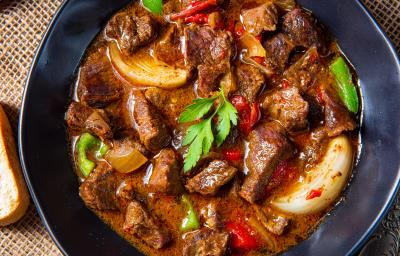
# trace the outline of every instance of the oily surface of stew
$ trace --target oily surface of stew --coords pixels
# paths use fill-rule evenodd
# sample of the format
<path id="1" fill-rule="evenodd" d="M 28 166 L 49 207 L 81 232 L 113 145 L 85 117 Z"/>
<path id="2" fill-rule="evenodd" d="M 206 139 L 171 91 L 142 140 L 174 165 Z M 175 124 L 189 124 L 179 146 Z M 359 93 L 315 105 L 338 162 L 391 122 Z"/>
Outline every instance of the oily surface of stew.
<path id="1" fill-rule="evenodd" d="M 354 83 L 356 76 L 342 56 L 335 42 L 311 14 L 290 0 L 263 1 L 225 0 L 164 1 L 161 15 L 135 2 L 115 14 L 89 48 L 80 68 L 73 99 L 66 114 L 76 172 L 81 182 L 79 193 L 85 204 L 118 233 L 147 255 L 267 255 L 279 253 L 305 239 L 340 197 L 340 193 L 348 182 L 357 145 L 358 96 Z"/>

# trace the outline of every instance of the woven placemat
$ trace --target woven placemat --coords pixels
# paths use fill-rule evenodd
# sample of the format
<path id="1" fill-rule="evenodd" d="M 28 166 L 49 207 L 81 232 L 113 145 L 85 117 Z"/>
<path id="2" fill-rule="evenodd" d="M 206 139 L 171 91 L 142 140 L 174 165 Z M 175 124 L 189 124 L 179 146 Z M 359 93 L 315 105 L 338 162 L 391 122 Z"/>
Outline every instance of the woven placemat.
<path id="1" fill-rule="evenodd" d="M 4 106 L 14 129 L 16 132 L 19 111 L 24 83 L 32 61 L 35 52 L 46 29 L 47 25 L 63 0 L 0 0 L 0 101 Z M 45 229 L 33 205 L 31 205 L 26 216 L 22 220 L 15 224 L 5 228 L 0 229 L 0 256 L 17 255 L 30 255 L 34 256 L 41 255 L 49 256 L 56 255 L 61 255 Z M 400 0 L 363 0 L 378 21 L 385 30 L 395 45 L 399 53 L 400 49 Z"/>

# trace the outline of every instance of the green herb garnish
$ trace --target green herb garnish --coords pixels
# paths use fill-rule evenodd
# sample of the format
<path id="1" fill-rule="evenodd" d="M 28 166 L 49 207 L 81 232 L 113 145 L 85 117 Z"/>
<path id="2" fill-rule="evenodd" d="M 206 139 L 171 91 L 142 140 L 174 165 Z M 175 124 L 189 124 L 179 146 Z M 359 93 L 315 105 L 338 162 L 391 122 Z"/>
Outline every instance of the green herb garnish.
<path id="1" fill-rule="evenodd" d="M 208 113 L 209 113 L 216 100 L 219 99 L 217 108 L 210 116 L 195 124 L 190 126 L 184 139 L 182 145 L 186 146 L 190 144 L 189 149 L 184 160 L 184 171 L 185 173 L 191 170 L 196 164 L 202 155 L 208 154 L 214 141 L 213 126 L 212 120 L 217 114 L 218 118 L 218 122 L 216 125 L 217 136 L 216 134 L 216 144 L 219 148 L 229 134 L 231 127 L 231 123 L 236 127 L 238 118 L 237 111 L 224 95 L 223 89 L 221 89 L 217 96 L 210 98 L 203 98 L 194 100 L 192 104 L 185 108 L 179 119 L 180 123 L 190 122 L 198 120 L 204 117 Z"/>

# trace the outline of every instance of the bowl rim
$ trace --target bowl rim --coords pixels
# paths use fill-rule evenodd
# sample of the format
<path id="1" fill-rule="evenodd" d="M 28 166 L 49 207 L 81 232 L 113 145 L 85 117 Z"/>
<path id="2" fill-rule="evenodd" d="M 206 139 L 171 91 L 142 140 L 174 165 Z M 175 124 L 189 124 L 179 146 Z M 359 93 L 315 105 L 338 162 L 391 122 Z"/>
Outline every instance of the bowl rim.
<path id="1" fill-rule="evenodd" d="M 33 202 L 42 222 L 49 234 L 51 238 L 63 255 L 68 255 L 60 242 L 54 233 L 53 229 L 48 222 L 46 215 L 41 206 L 31 182 L 30 181 L 30 177 L 25 162 L 22 136 L 24 132 L 22 123 L 24 123 L 25 118 L 26 96 L 30 88 L 31 78 L 33 70 L 36 68 L 40 54 L 42 53 L 43 47 L 61 14 L 64 9 L 71 0 L 64 0 L 54 14 L 46 29 L 34 55 L 33 59 L 24 84 L 24 89 L 22 97 L 20 112 L 18 122 L 18 130 L 17 134 L 18 140 L 18 151 L 23 174 Z M 396 186 L 392 189 L 390 198 L 387 198 L 380 212 L 378 212 L 375 219 L 368 228 L 353 246 L 347 254 L 348 255 L 352 255 L 359 250 L 367 241 L 388 213 L 400 189 L 400 170 L 399 168 L 397 177 Z M 396 61 L 399 71 L 400 69 L 400 59 L 392 42 L 366 6 L 361 0 L 354 0 L 364 15 L 370 20 L 372 24 L 383 38 L 385 43 Z"/>

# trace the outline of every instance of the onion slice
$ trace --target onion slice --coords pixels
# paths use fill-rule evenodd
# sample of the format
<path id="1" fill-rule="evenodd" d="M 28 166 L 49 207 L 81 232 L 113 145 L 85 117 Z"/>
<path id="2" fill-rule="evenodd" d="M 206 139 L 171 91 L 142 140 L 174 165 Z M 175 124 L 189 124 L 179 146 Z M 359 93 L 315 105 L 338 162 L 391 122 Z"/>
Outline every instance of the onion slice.
<path id="1" fill-rule="evenodd" d="M 144 86 L 150 86 L 164 88 L 176 88 L 185 84 L 188 78 L 189 74 L 187 70 L 175 68 L 163 62 L 157 60 L 148 54 L 137 54 L 129 57 L 129 58 L 122 55 L 118 47 L 114 42 L 109 45 L 109 53 L 111 61 L 114 67 L 122 76 L 135 85 Z"/>
<path id="2" fill-rule="evenodd" d="M 321 211 L 325 209 L 335 201 L 340 194 L 347 182 L 350 174 L 353 160 L 353 156 L 352 147 L 349 140 L 346 136 L 342 135 L 331 140 L 326 153 L 321 162 L 307 172 L 304 178 L 291 186 L 286 194 L 272 199 L 271 204 L 276 208 L 287 213 L 298 214 L 309 214 Z M 310 197 L 310 193 L 315 195 Z"/>

